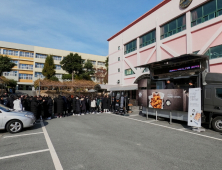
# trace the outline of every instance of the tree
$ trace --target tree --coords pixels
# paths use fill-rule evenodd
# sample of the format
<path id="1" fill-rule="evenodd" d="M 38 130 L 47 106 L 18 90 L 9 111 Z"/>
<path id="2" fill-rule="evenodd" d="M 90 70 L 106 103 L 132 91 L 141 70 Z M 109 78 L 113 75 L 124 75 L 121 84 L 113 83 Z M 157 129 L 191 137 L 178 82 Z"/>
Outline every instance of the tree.
<path id="1" fill-rule="evenodd" d="M 42 72 L 42 74 L 46 77 L 44 78 L 49 79 L 55 75 L 55 71 L 56 65 L 55 67 L 53 56 L 51 55 L 47 55 L 44 66 Z"/>
<path id="2" fill-rule="evenodd" d="M 72 80 L 72 74 L 63 74 L 62 77 L 63 80 Z"/>
<path id="3" fill-rule="evenodd" d="M 109 63 L 109 59 L 108 56 L 105 62 L 105 64 L 106 70 L 107 70 L 104 78 L 104 82 L 105 84 L 108 83 L 108 69 Z"/>
<path id="4" fill-rule="evenodd" d="M 81 56 L 76 53 L 75 54 L 71 53 L 70 54 L 63 58 L 64 59 L 60 62 L 62 69 L 66 71 L 70 74 L 72 74 L 72 83 L 73 81 L 73 77 L 74 73 L 78 75 L 82 73 L 82 60 Z"/>
<path id="5" fill-rule="evenodd" d="M 11 59 L 7 56 L 0 55 L 0 74 L 1 76 L 3 72 L 10 72 L 12 69 L 16 64 L 11 62 Z"/>
<path id="6" fill-rule="evenodd" d="M 52 81 L 59 81 L 59 79 L 55 76 L 54 76 L 49 79 Z"/>
<path id="7" fill-rule="evenodd" d="M 86 63 L 85 61 L 84 68 L 85 72 L 90 73 L 88 74 L 92 75 L 96 72 L 95 71 L 93 68 L 93 65 L 88 59 Z"/>
<path id="8" fill-rule="evenodd" d="M 7 86 L 12 87 L 16 87 L 17 83 L 18 82 L 13 79 L 8 79 L 7 84 L 6 82 Z"/>
<path id="9" fill-rule="evenodd" d="M 104 83 L 104 79 L 107 72 L 107 70 L 105 68 L 101 67 L 97 69 L 95 73 L 96 74 L 94 74 L 97 79 L 97 82 L 98 80 L 100 84 L 103 84 Z"/>

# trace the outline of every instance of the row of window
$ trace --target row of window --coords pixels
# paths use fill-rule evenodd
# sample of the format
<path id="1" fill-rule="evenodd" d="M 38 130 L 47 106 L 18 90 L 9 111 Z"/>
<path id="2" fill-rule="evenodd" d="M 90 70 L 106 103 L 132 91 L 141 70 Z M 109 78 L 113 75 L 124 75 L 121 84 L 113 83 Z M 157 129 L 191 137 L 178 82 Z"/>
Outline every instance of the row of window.
<path id="1" fill-rule="evenodd" d="M 90 60 L 90 62 L 94 65 L 96 65 L 96 61 Z"/>
<path id="2" fill-rule="evenodd" d="M 44 66 L 44 64 L 42 63 L 35 63 L 35 68 L 43 68 Z"/>
<path id="3" fill-rule="evenodd" d="M 19 67 L 20 69 L 24 69 L 33 70 L 33 65 L 25 64 L 20 64 Z"/>
<path id="4" fill-rule="evenodd" d="M 105 66 L 105 62 L 102 62 L 98 61 L 97 65 L 104 66 Z"/>
<path id="5" fill-rule="evenodd" d="M 222 15 L 222 0 L 211 0 L 203 5 L 191 11 L 191 25 L 192 27 L 199 24 L 219 16 Z M 184 30 L 186 30 L 186 16 L 185 14 L 165 24 L 160 27 L 160 39 L 163 39 L 167 37 L 171 36 Z M 156 30 L 153 30 L 144 35 L 139 38 L 139 47 L 141 48 L 148 45 L 153 43 L 156 42 Z M 136 39 L 124 45 L 124 54 L 127 54 L 137 49 L 137 41 Z M 118 47 L 118 51 L 120 49 L 119 45 Z"/>
<path id="6" fill-rule="evenodd" d="M 41 73 L 43 72 L 35 72 L 35 77 L 40 78 L 45 78 L 45 76 Z M 59 78 L 57 79 L 62 79 L 62 74 L 55 74 L 55 77 Z"/>
<path id="7" fill-rule="evenodd" d="M 31 74 L 19 74 L 19 79 L 23 79 L 32 80 L 33 79 L 33 75 Z"/>
<path id="8" fill-rule="evenodd" d="M 191 11 L 191 25 L 192 27 L 209 20 L 219 16 L 222 15 L 222 0 L 212 0 L 207 3 L 206 3 L 199 7 Z"/>
<path id="9" fill-rule="evenodd" d="M 25 57 L 33 58 L 34 54 L 35 53 L 29 52 L 17 51 L 13 50 L 9 50 L 3 49 L 3 54 L 6 55 L 20 56 Z"/>
<path id="10" fill-rule="evenodd" d="M 18 72 L 16 71 L 12 71 L 8 72 L 3 72 L 3 76 L 17 76 Z"/>
<path id="11" fill-rule="evenodd" d="M 44 63 L 35 63 L 35 68 L 43 68 L 44 67 Z M 56 66 L 56 70 L 61 70 L 61 65 L 54 65 Z"/>
<path id="12" fill-rule="evenodd" d="M 36 54 L 35 58 L 46 59 L 47 55 L 43 54 Z"/>
<path id="13" fill-rule="evenodd" d="M 60 56 L 53 56 L 53 59 L 56 60 L 61 61 L 62 59 L 62 57 Z"/>

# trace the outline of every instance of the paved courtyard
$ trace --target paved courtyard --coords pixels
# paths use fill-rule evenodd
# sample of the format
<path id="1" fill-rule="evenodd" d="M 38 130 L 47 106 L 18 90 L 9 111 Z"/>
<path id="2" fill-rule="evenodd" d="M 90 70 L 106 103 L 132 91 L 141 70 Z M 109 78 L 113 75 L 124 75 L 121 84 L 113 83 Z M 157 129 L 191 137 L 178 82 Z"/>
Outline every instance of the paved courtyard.
<path id="1" fill-rule="evenodd" d="M 20 170 L 51 170 L 55 169 L 74 170 L 170 170 L 174 169 L 181 170 L 188 170 L 192 169 L 197 170 L 221 169 L 222 161 L 221 152 L 222 154 L 222 134 L 206 128 L 206 132 L 198 133 L 192 131 L 186 126 L 186 122 L 174 122 L 170 125 L 167 120 L 162 120 L 156 121 L 151 117 L 147 120 L 143 117 L 136 114 L 126 117 L 110 114 L 103 113 L 98 115 L 72 116 L 60 119 L 54 119 L 37 124 L 33 127 L 25 130 L 18 134 L 10 134 L 4 131 L 0 131 L 0 170 L 7 170 L 15 169 Z"/>

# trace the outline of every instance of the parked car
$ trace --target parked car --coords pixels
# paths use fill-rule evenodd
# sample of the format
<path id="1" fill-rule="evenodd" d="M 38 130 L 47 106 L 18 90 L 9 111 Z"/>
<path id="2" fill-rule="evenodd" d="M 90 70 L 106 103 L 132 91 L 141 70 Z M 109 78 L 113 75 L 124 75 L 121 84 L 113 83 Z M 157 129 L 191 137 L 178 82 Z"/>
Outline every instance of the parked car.
<path id="1" fill-rule="evenodd" d="M 13 133 L 17 133 L 21 131 L 22 131 L 23 128 L 25 128 L 33 126 L 35 123 L 36 119 L 33 113 L 32 112 L 24 111 L 16 111 L 7 107 L 3 106 L 5 105 L 0 104 L 0 129 L 6 129 L 8 132 Z"/>

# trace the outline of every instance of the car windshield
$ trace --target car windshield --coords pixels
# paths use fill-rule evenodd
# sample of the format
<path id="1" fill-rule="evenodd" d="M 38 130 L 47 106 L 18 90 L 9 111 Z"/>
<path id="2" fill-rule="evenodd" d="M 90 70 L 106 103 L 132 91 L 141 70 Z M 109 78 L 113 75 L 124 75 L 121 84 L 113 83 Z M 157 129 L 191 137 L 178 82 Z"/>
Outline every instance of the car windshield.
<path id="1" fill-rule="evenodd" d="M 11 111 L 10 108 L 7 107 L 1 104 L 0 105 L 0 109 L 4 111 L 5 112 L 10 112 Z"/>

